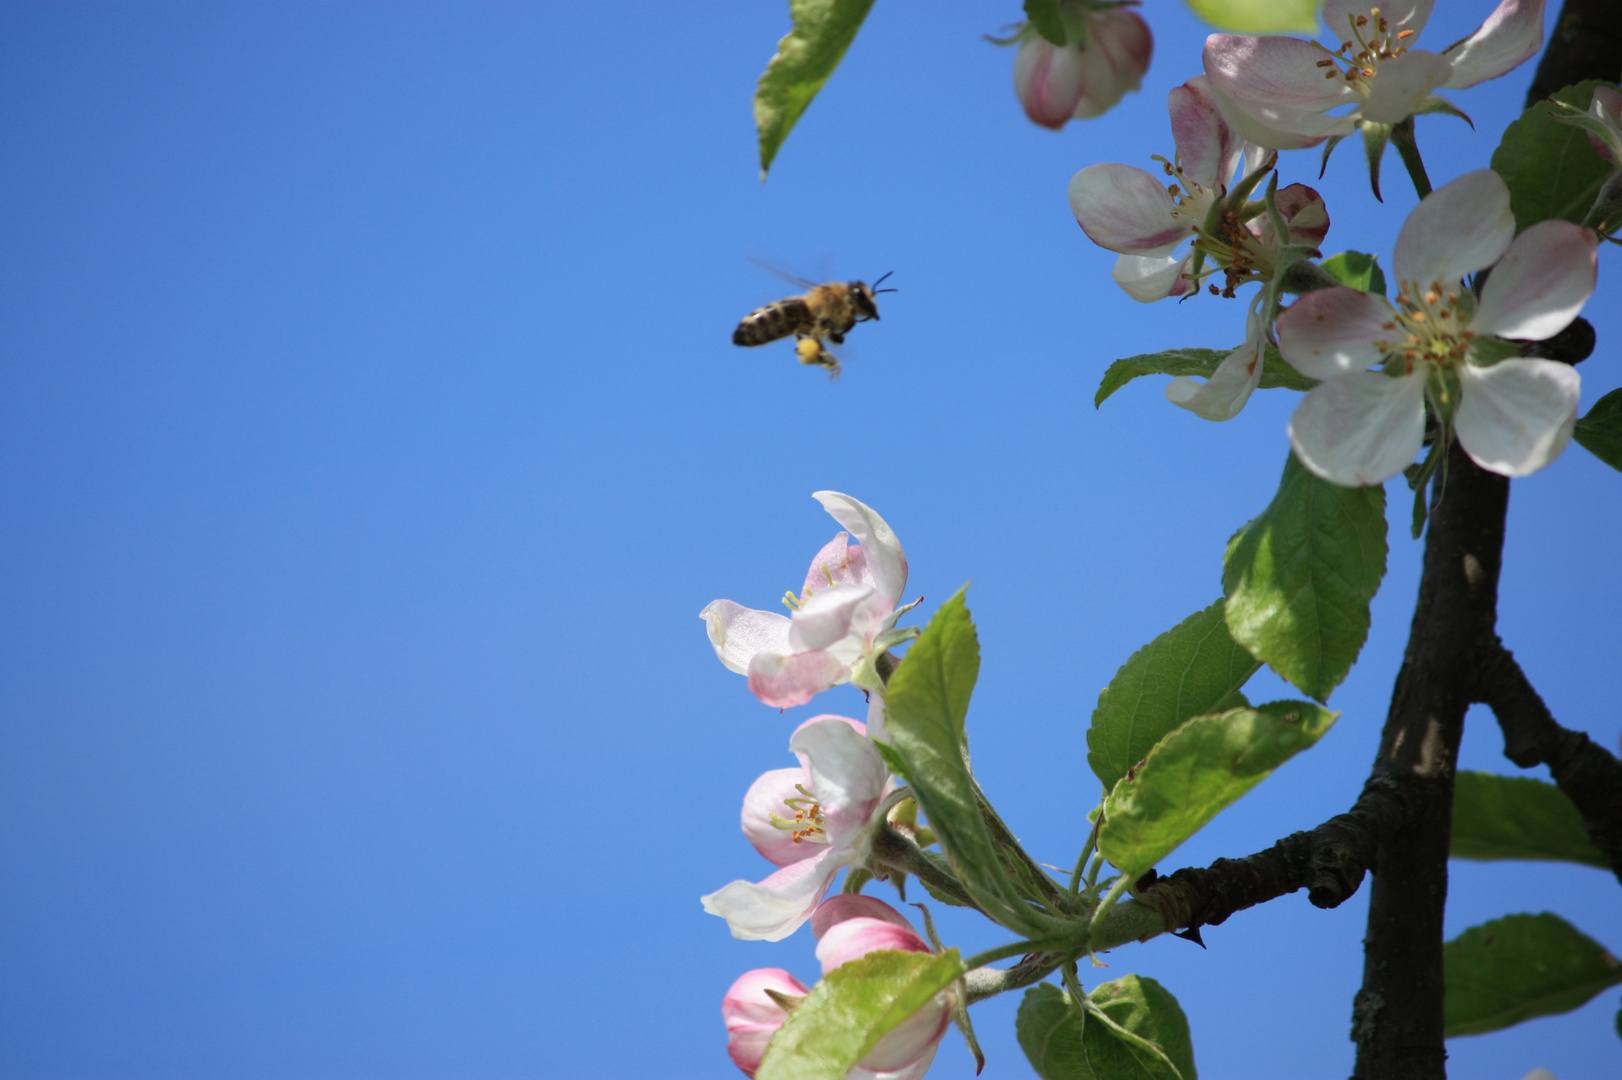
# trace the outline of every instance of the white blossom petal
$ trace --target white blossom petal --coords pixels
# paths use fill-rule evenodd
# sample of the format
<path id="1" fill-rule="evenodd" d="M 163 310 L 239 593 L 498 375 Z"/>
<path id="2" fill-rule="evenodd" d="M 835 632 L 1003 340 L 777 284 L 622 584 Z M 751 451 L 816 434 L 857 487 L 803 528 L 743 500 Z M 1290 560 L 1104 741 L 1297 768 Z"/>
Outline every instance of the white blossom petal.
<path id="1" fill-rule="evenodd" d="M 1467 364 L 1460 367 L 1461 397 L 1454 424 L 1460 443 L 1480 467 L 1507 476 L 1523 476 L 1539 470 L 1559 456 L 1570 439 L 1575 423 L 1581 378 L 1570 365 L 1546 359 L 1508 359 L 1485 369 Z"/>
<path id="2" fill-rule="evenodd" d="M 846 1080 L 922 1080 L 928 1071 L 940 1044 L 937 1040 L 924 1055 L 908 1066 L 894 1070 L 876 1070 L 867 1068 L 860 1064 L 853 1066 L 846 1076 Z"/>
<path id="3" fill-rule="evenodd" d="M 1538 53 L 1543 44 L 1544 0 L 1504 0 L 1475 33 L 1448 48 L 1443 54 L 1452 65 L 1452 74 L 1446 85 L 1454 89 L 1463 89 L 1505 74 Z"/>
<path id="4" fill-rule="evenodd" d="M 1187 178 L 1214 191 L 1228 182 L 1243 142 L 1225 123 L 1210 91 L 1208 77 L 1201 75 L 1171 90 L 1168 95 L 1168 107 L 1178 162 Z"/>
<path id="5" fill-rule="evenodd" d="M 1354 129 L 1354 118 L 1327 116 L 1327 110 L 1361 101 L 1356 92 L 1341 79 L 1325 79 L 1316 64 L 1324 54 L 1308 42 L 1290 38 L 1215 34 L 1208 37 L 1202 57 L 1211 92 L 1229 126 L 1251 143 L 1277 150 L 1313 146 L 1328 136 L 1350 134 Z"/>
<path id="6" fill-rule="evenodd" d="M 826 891 L 832 879 L 846 861 L 838 857 L 832 848 L 826 848 L 815 857 L 783 867 L 761 882 L 735 881 L 701 899 L 705 912 L 725 918 L 733 937 L 738 939 L 776 941 L 786 938 L 808 919 Z"/>
<path id="7" fill-rule="evenodd" d="M 1231 419 L 1241 411 L 1260 381 L 1263 367 L 1262 341 L 1246 341 L 1230 352 L 1203 385 L 1186 376 L 1176 378 L 1166 387 L 1165 394 L 1168 400 L 1208 420 L 1221 421 Z"/>
<path id="8" fill-rule="evenodd" d="M 903 548 L 895 534 L 882 517 L 865 504 L 854 498 L 839 492 L 821 491 L 812 494 L 835 519 L 855 536 L 863 550 L 872 581 L 879 592 L 893 603 L 898 602 L 906 586 L 908 566 Z"/>
<path id="9" fill-rule="evenodd" d="M 1377 372 L 1354 372 L 1324 382 L 1306 395 L 1293 416 L 1287 432 L 1300 462 L 1326 481 L 1348 487 L 1379 484 L 1412 463 L 1423 442 L 1425 373 L 1394 378 Z"/>
<path id="10" fill-rule="evenodd" d="M 1591 230 L 1563 220 L 1546 220 L 1533 225 L 1517 236 L 1488 278 L 1470 326 L 1472 331 L 1516 339 L 1543 340 L 1559 332 L 1571 323 L 1595 289 L 1597 267 L 1597 238 Z"/>
<path id="11" fill-rule="evenodd" d="M 1193 285 L 1181 276 L 1189 261 L 1189 256 L 1120 255 L 1111 274 L 1112 279 L 1133 299 L 1143 303 L 1149 303 L 1188 292 Z"/>
<path id="12" fill-rule="evenodd" d="M 746 673 L 754 656 L 761 652 L 788 653 L 791 621 L 788 617 L 769 612 L 746 608 L 729 600 L 715 600 L 699 613 L 706 622 L 708 635 L 718 657 L 727 668 L 736 673 Z"/>
<path id="13" fill-rule="evenodd" d="M 790 739 L 790 750 L 807 756 L 812 787 L 823 810 L 825 828 L 830 845 L 836 849 L 848 847 L 859 832 L 866 828 L 890 778 L 888 768 L 871 741 L 857 732 L 842 718 L 832 717 L 803 724 Z"/>
<path id="14" fill-rule="evenodd" d="M 825 849 L 824 844 L 807 840 L 796 841 L 790 830 L 774 826 L 772 818 L 792 820 L 793 811 L 787 804 L 788 799 L 802 798 L 801 786 L 811 789 L 810 776 L 803 767 L 771 770 L 761 775 L 751 786 L 745 796 L 741 816 L 742 832 L 759 853 L 777 866 L 785 866 L 813 857 Z"/>
<path id="15" fill-rule="evenodd" d="M 837 583 L 815 593 L 793 613 L 788 642 L 792 651 L 799 652 L 828 648 L 865 629 L 878 616 L 889 611 L 890 605 L 873 586 Z"/>
<path id="16" fill-rule="evenodd" d="M 1426 50 L 1411 50 L 1401 55 L 1381 62 L 1376 76 L 1373 80 L 1370 95 L 1361 108 L 1360 114 L 1365 120 L 1386 124 L 1396 124 L 1412 115 L 1431 92 L 1446 83 L 1453 69 L 1446 59 Z"/>
<path id="17" fill-rule="evenodd" d="M 1411 42 L 1425 27 L 1433 9 L 1434 0 L 1385 0 L 1377 3 L 1381 17 L 1385 19 L 1392 35 L 1405 31 L 1413 31 L 1407 40 Z M 1352 41 L 1350 19 L 1369 16 L 1371 7 L 1376 6 L 1376 0 L 1326 0 L 1320 11 L 1327 33 L 1337 41 Z"/>
<path id="18" fill-rule="evenodd" d="M 867 563 L 866 554 L 863 548 L 849 544 L 849 532 L 841 531 L 835 538 L 822 548 L 812 560 L 800 595 L 803 600 L 833 584 L 843 583 L 870 586 L 874 585 L 873 574 Z"/>
<path id="19" fill-rule="evenodd" d="M 1468 274 L 1494 264 L 1508 248 L 1515 234 L 1515 221 L 1510 209 L 1508 189 L 1499 175 L 1487 168 L 1466 173 L 1427 196 L 1409 216 L 1398 236 L 1394 254 L 1394 273 L 1398 282 L 1417 284 L 1422 290 L 1436 283 L 1448 288 Z"/>
<path id="20" fill-rule="evenodd" d="M 1375 343 L 1392 337 L 1393 308 L 1381 296 L 1341 286 L 1309 291 L 1281 314 L 1276 322 L 1281 356 L 1299 372 L 1312 378 L 1326 379 L 1372 367 L 1382 359 L 1386 351 Z"/>
<path id="21" fill-rule="evenodd" d="M 1165 248 L 1190 234 L 1194 223 L 1179 217 L 1162 180 L 1142 169 L 1118 163 L 1101 163 L 1086 167 L 1073 176 L 1068 187 L 1068 198 L 1073 213 L 1084 232 L 1095 244 L 1118 253 L 1141 253 Z"/>
<path id="22" fill-rule="evenodd" d="M 849 680 L 849 668 L 826 650 L 812 650 L 789 655 L 761 652 L 752 657 L 747 673 L 749 690 L 763 703 L 780 708 L 787 708 L 806 703 L 817 693 Z"/>

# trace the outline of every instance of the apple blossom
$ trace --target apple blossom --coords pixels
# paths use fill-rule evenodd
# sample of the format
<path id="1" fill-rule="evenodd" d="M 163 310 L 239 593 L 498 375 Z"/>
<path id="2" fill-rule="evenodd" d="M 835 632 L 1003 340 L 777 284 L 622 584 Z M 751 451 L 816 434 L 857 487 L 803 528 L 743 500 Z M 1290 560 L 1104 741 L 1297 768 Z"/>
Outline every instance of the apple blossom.
<path id="1" fill-rule="evenodd" d="M 1311 147 L 1327 138 L 1350 135 L 1363 122 L 1391 125 L 1436 106 L 1431 92 L 1440 88 L 1463 89 L 1505 74 L 1538 52 L 1543 40 L 1543 0 L 1504 0 L 1474 33 L 1437 54 L 1413 47 L 1431 14 L 1434 0 L 1388 0 L 1372 7 L 1367 0 L 1326 0 L 1321 11 L 1326 27 L 1342 44 L 1334 51 L 1316 43 L 1291 38 L 1214 34 L 1207 39 L 1203 59 L 1213 95 L 1229 124 L 1252 143 L 1277 150 Z"/>
<path id="2" fill-rule="evenodd" d="M 813 932 L 819 940 L 817 954 L 824 975 L 873 951 L 892 950 L 928 953 L 932 950 L 898 911 L 874 897 L 846 893 L 830 899 L 819 907 L 812 919 Z M 721 1010 L 728 1030 L 728 1053 L 743 1072 L 752 1077 L 758 1069 L 770 1039 L 788 1016 L 773 993 L 790 998 L 806 996 L 810 991 L 793 976 L 779 969 L 758 969 L 741 975 L 724 996 Z M 926 1074 L 950 1020 L 950 990 L 944 991 L 888 1033 L 847 1074 L 847 1080 L 916 1080 Z"/>
<path id="3" fill-rule="evenodd" d="M 1126 92 L 1138 90 L 1150 60 L 1154 43 L 1149 28 L 1139 14 L 1113 4 L 1084 12 L 1086 38 L 1057 47 L 1028 26 L 1020 34 L 1014 69 L 1015 92 L 1027 116 L 1037 124 L 1058 130 L 1069 120 L 1097 117 L 1112 108 Z"/>
<path id="4" fill-rule="evenodd" d="M 1597 241 L 1592 231 L 1562 220 L 1545 220 L 1516 235 L 1507 186 L 1491 169 L 1464 174 L 1424 199 L 1404 223 L 1395 248 L 1396 307 L 1380 296 L 1338 286 L 1308 293 L 1282 314 L 1277 323 L 1281 353 L 1299 372 L 1325 381 L 1304 397 L 1289 426 L 1290 439 L 1301 462 L 1323 479 L 1346 486 L 1380 483 L 1411 464 L 1423 443 L 1426 401 L 1478 465 L 1506 476 L 1526 476 L 1558 457 L 1573 431 L 1581 378 L 1570 365 L 1546 359 L 1512 357 L 1491 362 L 1507 348 L 1494 339 L 1544 340 L 1569 326 L 1595 288 Z M 1493 268 L 1478 299 L 1460 279 L 1489 266 Z"/>
<path id="5" fill-rule="evenodd" d="M 701 899 L 705 910 L 726 919 L 734 938 L 779 941 L 806 922 L 841 868 L 864 865 L 869 857 L 872 827 L 879 822 L 884 798 L 895 784 L 861 722 L 828 714 L 804 722 L 792 734 L 789 748 L 801 758 L 800 768 L 773 770 L 759 777 L 743 800 L 742 830 L 759 852 L 782 869 L 758 883 L 738 880 Z"/>
<path id="6" fill-rule="evenodd" d="M 1111 276 L 1132 297 L 1144 303 L 1188 293 L 1199 286 L 1189 269 L 1199 251 L 1230 272 L 1227 294 L 1238 284 L 1262 275 L 1270 268 L 1270 256 L 1259 229 L 1218 210 L 1234 180 L 1254 174 L 1264 154 L 1242 141 L 1224 122 L 1209 93 L 1207 78 L 1199 76 L 1169 92 L 1168 104 L 1176 149 L 1174 160 L 1162 166 L 1172 185 L 1144 169 L 1117 163 L 1100 163 L 1080 170 L 1069 183 L 1068 197 L 1077 222 L 1092 242 L 1121 255 Z M 1326 213 L 1319 221 L 1304 199 L 1299 207 L 1319 239 L 1328 226 Z M 1192 247 L 1180 256 L 1173 253 L 1184 241 L 1193 239 Z"/>
<path id="7" fill-rule="evenodd" d="M 841 532 L 814 557 L 800 593 L 785 595 L 792 617 L 744 607 L 730 600 L 716 600 L 700 611 L 717 656 L 728 669 L 748 676 L 750 690 L 764 703 L 782 708 L 803 704 L 820 691 L 851 681 L 870 693 L 884 688 L 874 664 L 889 648 L 916 635 L 916 629 L 895 630 L 895 621 L 911 607 L 896 607 L 907 582 L 907 564 L 902 547 L 887 523 L 862 502 L 838 492 L 822 491 L 813 495 L 848 532 Z M 849 535 L 854 534 L 860 546 L 850 547 Z"/>

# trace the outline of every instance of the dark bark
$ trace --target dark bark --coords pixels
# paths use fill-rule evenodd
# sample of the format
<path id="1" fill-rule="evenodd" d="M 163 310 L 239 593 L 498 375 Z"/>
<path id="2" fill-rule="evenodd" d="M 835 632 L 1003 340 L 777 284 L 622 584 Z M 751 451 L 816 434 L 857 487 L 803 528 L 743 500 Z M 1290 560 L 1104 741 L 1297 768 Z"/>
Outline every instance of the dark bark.
<path id="1" fill-rule="evenodd" d="M 1493 709 L 1505 739 L 1505 756 L 1523 768 L 1547 763 L 1555 781 L 1581 813 L 1589 838 L 1604 856 L 1617 877 L 1622 882 L 1622 761 L 1592 742 L 1586 734 L 1564 728 L 1554 718 L 1509 651 L 1495 640 L 1484 656 L 1480 676 L 1480 700 Z"/>
<path id="2" fill-rule="evenodd" d="M 1622 5 L 1613 0 L 1567 0 L 1548 40 L 1527 95 L 1527 107 L 1568 85 L 1590 79 L 1617 81 L 1622 74 Z"/>

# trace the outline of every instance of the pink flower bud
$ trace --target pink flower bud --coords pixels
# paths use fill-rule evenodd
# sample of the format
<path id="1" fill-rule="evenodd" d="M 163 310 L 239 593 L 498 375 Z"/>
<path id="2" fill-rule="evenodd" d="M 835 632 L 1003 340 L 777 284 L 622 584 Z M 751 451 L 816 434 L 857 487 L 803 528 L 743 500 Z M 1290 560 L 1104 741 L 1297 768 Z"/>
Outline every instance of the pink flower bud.
<path id="1" fill-rule="evenodd" d="M 810 990 L 788 973 L 780 969 L 755 969 L 739 977 L 723 997 L 722 1012 L 728 1034 L 728 1052 L 734 1062 L 746 1075 L 753 1077 L 760 1064 L 767 1045 L 788 1014 L 766 993 L 767 989 L 787 995 L 804 997 Z"/>
<path id="2" fill-rule="evenodd" d="M 1135 13 L 1118 6 L 1091 12 L 1086 16 L 1089 33 L 1085 46 L 1073 43 L 1060 47 L 1052 44 L 1028 27 L 1022 34 L 1014 72 L 1015 91 L 1028 117 L 1035 123 L 1058 130 L 1071 118 L 1084 119 L 1099 116 L 1114 106 L 1127 91 L 1137 91 L 1152 55 L 1153 39 L 1147 24 Z"/>

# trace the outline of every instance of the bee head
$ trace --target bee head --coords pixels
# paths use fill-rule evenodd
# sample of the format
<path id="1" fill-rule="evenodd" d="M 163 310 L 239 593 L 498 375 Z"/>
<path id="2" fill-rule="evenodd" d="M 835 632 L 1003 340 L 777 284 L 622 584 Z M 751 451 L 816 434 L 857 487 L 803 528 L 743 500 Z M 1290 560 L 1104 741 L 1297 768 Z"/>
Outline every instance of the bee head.
<path id="1" fill-rule="evenodd" d="M 892 271 L 877 279 L 872 287 L 860 281 L 850 283 L 852 301 L 861 318 L 875 320 L 879 319 L 875 299 L 878 293 L 898 291 L 893 288 L 879 290 L 878 286 L 894 272 Z"/>

